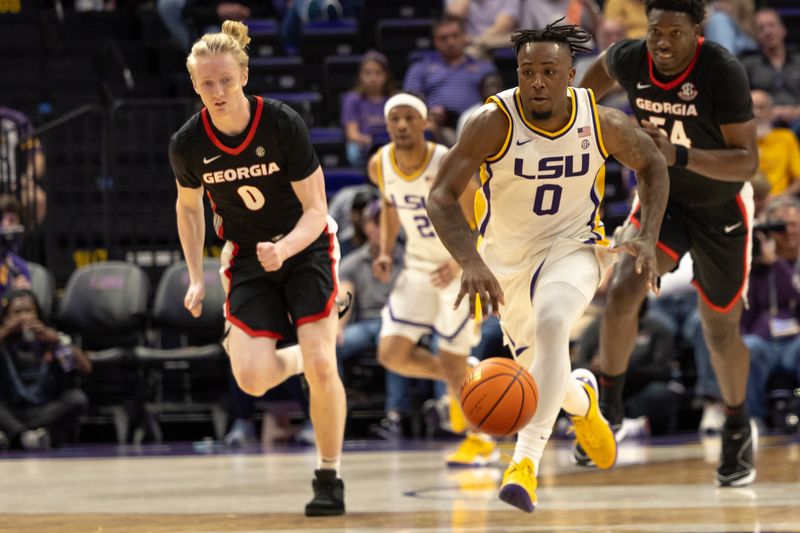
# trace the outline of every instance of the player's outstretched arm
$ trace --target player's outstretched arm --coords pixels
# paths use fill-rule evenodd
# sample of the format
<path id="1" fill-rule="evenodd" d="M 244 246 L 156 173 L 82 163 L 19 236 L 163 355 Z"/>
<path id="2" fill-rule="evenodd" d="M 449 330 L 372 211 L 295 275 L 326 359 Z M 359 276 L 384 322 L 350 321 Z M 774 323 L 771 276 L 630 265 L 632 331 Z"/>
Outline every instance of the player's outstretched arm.
<path id="1" fill-rule="evenodd" d="M 463 269 L 461 290 L 455 303 L 456 307 L 465 295 L 469 296 L 471 317 L 475 315 L 475 295 L 479 294 L 483 303 L 482 309 L 484 316 L 488 313 L 486 302 L 491 304 L 493 313 L 497 313 L 500 304 L 504 302 L 502 289 L 476 250 L 471 231 L 458 200 L 474 175 L 485 160 L 495 155 L 502 149 L 509 130 L 508 117 L 494 104 L 487 104 L 470 117 L 465 125 L 458 142 L 444 157 L 429 195 L 427 208 L 428 214 L 441 241 Z"/>
<path id="2" fill-rule="evenodd" d="M 656 292 L 658 271 L 656 257 L 656 246 L 669 194 L 669 181 L 666 162 L 663 156 L 652 140 L 645 132 L 638 128 L 620 111 L 598 106 L 600 122 L 604 143 L 607 151 L 623 164 L 635 171 L 638 184 L 638 192 L 641 205 L 641 228 L 639 234 L 635 239 L 616 244 L 619 250 L 637 256 L 636 269 L 648 277 L 648 287 Z"/>
<path id="3" fill-rule="evenodd" d="M 597 100 L 602 99 L 613 87 L 616 82 L 609 72 L 606 57 L 606 51 L 603 51 L 589 67 L 580 82 L 579 87 L 588 88 L 592 89 Z"/>
<path id="4" fill-rule="evenodd" d="M 379 163 L 382 151 L 378 151 L 371 157 L 367 168 L 370 181 L 379 188 L 381 195 L 381 211 L 379 217 L 380 226 L 379 251 L 378 255 L 373 262 L 373 275 L 383 283 L 388 283 L 391 278 L 394 251 L 401 228 L 400 220 L 395 205 L 384 195 L 383 180 Z"/>

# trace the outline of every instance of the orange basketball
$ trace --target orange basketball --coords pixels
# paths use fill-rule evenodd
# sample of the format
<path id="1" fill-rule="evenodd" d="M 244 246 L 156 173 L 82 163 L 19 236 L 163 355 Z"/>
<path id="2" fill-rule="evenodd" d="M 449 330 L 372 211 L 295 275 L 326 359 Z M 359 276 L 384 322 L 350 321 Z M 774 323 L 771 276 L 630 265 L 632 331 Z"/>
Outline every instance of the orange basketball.
<path id="1" fill-rule="evenodd" d="M 471 369 L 463 385 L 460 398 L 463 412 L 466 418 L 475 429 L 494 436 L 505 436 L 515 434 L 530 421 L 536 411 L 538 400 L 538 389 L 535 381 L 528 371 L 511 359 L 495 357 L 484 360 Z"/>

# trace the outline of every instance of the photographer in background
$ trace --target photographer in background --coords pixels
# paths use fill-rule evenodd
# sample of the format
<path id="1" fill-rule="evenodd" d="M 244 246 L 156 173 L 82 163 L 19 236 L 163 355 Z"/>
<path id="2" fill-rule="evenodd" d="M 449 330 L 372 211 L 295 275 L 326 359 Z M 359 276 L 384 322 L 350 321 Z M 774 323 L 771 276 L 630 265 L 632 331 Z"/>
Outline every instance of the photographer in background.
<path id="1" fill-rule="evenodd" d="M 794 261 L 797 257 L 797 233 L 800 228 L 800 201 L 792 197 L 775 198 L 765 209 L 765 222 L 754 225 L 753 254 L 753 263 L 749 281 L 748 299 L 749 307 L 744 311 L 741 324 L 744 341 L 751 353 L 750 374 L 748 382 L 748 406 L 753 417 L 765 420 L 768 414 L 767 403 L 768 384 L 777 374 L 796 384 L 800 379 L 800 289 Z M 779 247 L 783 252 L 792 251 L 788 258 L 780 254 Z"/>
<path id="2" fill-rule="evenodd" d="M 42 323 L 39 306 L 33 293 L 26 289 L 11 289 L 3 299 L 2 322 L 0 326 L 0 447 L 16 446 L 28 450 L 42 450 L 62 443 L 75 431 L 80 416 L 86 411 L 88 400 L 82 390 L 69 387 L 68 375 L 76 371 L 84 375 L 91 372 L 91 362 L 77 346 L 73 345 L 70 337 Z"/>
<path id="3" fill-rule="evenodd" d="M 0 195 L 0 299 L 8 291 L 12 289 L 31 289 L 31 283 L 27 262 L 17 253 L 21 247 L 25 227 L 21 225 L 21 205 L 14 197 L 7 195 Z"/>

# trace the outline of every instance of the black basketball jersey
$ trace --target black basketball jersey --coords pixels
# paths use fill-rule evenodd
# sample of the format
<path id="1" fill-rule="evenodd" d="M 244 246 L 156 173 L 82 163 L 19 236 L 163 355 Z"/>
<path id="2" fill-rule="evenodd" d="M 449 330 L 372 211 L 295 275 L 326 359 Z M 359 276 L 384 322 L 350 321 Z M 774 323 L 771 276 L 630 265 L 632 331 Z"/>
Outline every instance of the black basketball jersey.
<path id="1" fill-rule="evenodd" d="M 667 134 L 673 144 L 702 149 L 728 149 L 721 132 L 720 125 L 746 122 L 753 118 L 752 103 L 747 76 L 740 62 L 720 45 L 701 39 L 695 55 L 686 69 L 678 75 L 667 78 L 657 72 L 643 40 L 625 40 L 612 45 L 607 52 L 607 62 L 610 73 L 626 91 L 637 121 L 648 120 Z M 705 206 L 718 205 L 733 199 L 741 189 L 743 183 L 714 180 L 682 168 L 670 167 L 670 199 L 691 206 Z"/>
<path id="2" fill-rule="evenodd" d="M 215 128 L 206 108 L 193 116 L 172 136 L 169 148 L 169 158 L 177 180 L 181 186 L 193 188 L 204 186 L 215 215 L 214 225 L 218 236 L 238 244 L 242 253 L 254 252 L 256 242 L 276 241 L 293 229 L 302 215 L 302 205 L 292 189 L 291 182 L 305 179 L 317 169 L 319 161 L 312 145 L 304 122 L 296 112 L 281 102 L 259 97 L 248 97 L 251 107 L 251 119 L 246 129 L 236 137 L 226 136 Z"/>

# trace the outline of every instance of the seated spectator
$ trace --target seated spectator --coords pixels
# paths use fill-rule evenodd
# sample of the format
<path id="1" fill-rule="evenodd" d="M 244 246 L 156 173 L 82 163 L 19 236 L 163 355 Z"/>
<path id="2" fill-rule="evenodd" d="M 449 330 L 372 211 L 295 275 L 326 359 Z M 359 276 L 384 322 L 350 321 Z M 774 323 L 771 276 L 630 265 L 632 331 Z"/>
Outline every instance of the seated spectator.
<path id="1" fill-rule="evenodd" d="M 425 100 L 428 108 L 428 125 L 438 142 L 449 145 L 453 144 L 455 140 L 454 128 L 460 114 L 481 99 L 479 87 L 481 81 L 488 73 L 497 71 L 491 62 L 474 59 L 466 55 L 465 51 L 467 42 L 462 21 L 451 15 L 446 15 L 441 19 L 435 22 L 432 31 L 436 52 L 411 65 L 406 74 L 403 87 L 406 92 L 413 93 Z"/>
<path id="2" fill-rule="evenodd" d="M 593 34 L 601 18 L 602 12 L 598 3 L 594 0 L 522 0 L 521 29 L 540 29 L 563 17 L 565 24 L 579 25 Z"/>
<path id="3" fill-rule="evenodd" d="M 785 41 L 787 33 L 778 13 L 774 9 L 764 8 L 757 11 L 755 19 L 756 37 L 759 47 L 758 52 L 744 56 L 741 60 L 749 77 L 751 89 L 760 89 L 770 94 L 774 103 L 774 116 L 777 121 L 792 128 L 796 133 L 800 132 L 800 53 L 787 47 Z"/>
<path id="4" fill-rule="evenodd" d="M 0 299 L 8 291 L 14 289 L 31 289 L 30 275 L 27 263 L 18 253 L 21 247 L 24 228 L 21 224 L 21 206 L 16 199 L 8 195 L 0 195 Z"/>
<path id="5" fill-rule="evenodd" d="M 446 13 L 463 20 L 468 43 L 475 48 L 478 55 L 482 55 L 485 50 L 496 47 L 498 37 L 504 40 L 502 46 L 508 45 L 508 38 L 511 32 L 519 26 L 519 20 L 521 12 L 521 0 L 446 0 Z"/>
<path id="6" fill-rule="evenodd" d="M 765 220 L 771 229 L 754 232 L 754 262 L 749 280 L 748 299 L 749 304 L 742 317 L 743 338 L 750 352 L 750 373 L 748 381 L 747 401 L 751 416 L 763 422 L 767 419 L 767 384 L 775 374 L 783 374 L 793 379 L 797 385 L 800 378 L 800 304 L 800 291 L 794 281 L 794 266 L 777 254 L 776 247 L 771 235 L 782 231 L 774 223 L 785 223 L 781 219 L 769 219 Z"/>
<path id="7" fill-rule="evenodd" d="M 0 193 L 12 195 L 20 200 L 21 210 L 21 219 L 25 221 L 31 229 L 41 224 L 46 214 L 46 194 L 41 184 L 45 174 L 45 159 L 40 140 L 32 137 L 33 125 L 25 114 L 9 108 L 0 106 Z"/>
<path id="8" fill-rule="evenodd" d="M 594 62 L 601 52 L 605 51 L 613 44 L 620 40 L 624 39 L 624 28 L 620 22 L 610 19 L 603 19 L 598 25 L 595 35 L 596 53 L 577 56 L 573 61 L 573 65 L 576 71 L 575 80 L 581 80 L 585 75 L 587 70 Z M 626 93 L 618 83 L 614 82 L 613 88 L 597 103 L 625 111 L 630 109 Z"/>
<path id="9" fill-rule="evenodd" d="M 493 72 L 484 76 L 480 83 L 480 100 L 463 112 L 458 119 L 455 132 L 456 138 L 458 138 L 463 127 L 470 115 L 483 106 L 488 98 L 500 92 L 504 89 L 503 84 L 503 80 L 499 73 Z"/>
<path id="10" fill-rule="evenodd" d="M 338 191 L 329 202 L 329 214 L 336 222 L 338 227 L 337 236 L 340 246 L 340 254 L 344 257 L 367 241 L 363 231 L 362 217 L 365 209 L 370 202 L 378 197 L 378 189 L 370 184 L 356 185 L 346 187 Z"/>
<path id="11" fill-rule="evenodd" d="M 198 36 L 207 31 L 219 31 L 220 24 L 225 20 L 232 20 L 241 21 L 251 18 L 275 18 L 275 11 L 271 2 L 252 0 L 157 0 L 157 8 L 159 15 L 174 41 L 178 43 L 185 52 L 189 52 L 193 42 Z"/>
<path id="12" fill-rule="evenodd" d="M 758 48 L 753 38 L 754 32 L 753 20 L 755 8 L 753 0 L 714 0 L 708 3 L 707 16 L 704 27 L 704 35 L 706 39 L 719 43 L 735 56 Z"/>
<path id="13" fill-rule="evenodd" d="M 638 39 L 645 38 L 648 26 L 644 0 L 608 0 L 604 1 L 603 14 L 605 18 L 618 22 L 623 26 L 626 39 Z"/>
<path id="14" fill-rule="evenodd" d="M 363 55 L 356 85 L 352 90 L 343 95 L 341 110 L 341 123 L 345 131 L 347 146 L 347 158 L 350 165 L 363 168 L 372 146 L 385 144 L 388 140 L 383 109 L 384 104 L 395 91 L 395 82 L 386 55 L 376 51 L 369 51 Z"/>
<path id="15" fill-rule="evenodd" d="M 30 290 L 13 290 L 5 295 L 0 328 L 0 445 L 20 447 L 27 450 L 41 450 L 65 442 L 77 428 L 78 419 L 87 409 L 88 399 L 82 391 L 68 386 L 68 375 L 75 371 L 87 375 L 91 370 L 91 362 L 77 346 L 73 345 L 69 337 L 46 325 L 41 320 L 41 313 L 34 295 Z"/>
<path id="16" fill-rule="evenodd" d="M 682 388 L 673 382 L 674 342 L 672 334 L 658 321 L 646 316 L 647 300 L 640 307 L 639 320 L 639 331 L 631 358 L 623 395 L 625 414 L 622 427 L 617 434 L 618 440 L 622 438 L 629 428 L 644 425 L 655 435 L 663 435 L 673 433 L 677 426 L 677 404 Z M 577 356 L 573 366 L 591 369 L 595 374 L 599 374 L 599 346 L 601 317 L 598 317 L 584 332 L 578 343 Z"/>
<path id="17" fill-rule="evenodd" d="M 337 357 L 342 375 L 344 363 L 349 359 L 363 354 L 376 354 L 381 326 L 381 311 L 386 303 L 397 276 L 402 270 L 403 246 L 396 246 L 393 253 L 393 263 L 392 276 L 388 283 L 382 283 L 373 275 L 372 262 L 378 256 L 380 240 L 380 200 L 375 200 L 366 207 L 363 219 L 363 230 L 368 240 L 360 247 L 342 259 L 339 272 L 340 278 L 340 289 L 342 293 L 350 292 L 353 296 L 353 302 L 349 312 L 339 321 L 339 331 L 337 337 Z M 401 424 L 402 414 L 408 410 L 408 379 L 386 369 L 386 396 L 385 401 L 386 417 L 375 430 L 381 437 L 399 437 L 401 433 Z"/>
<path id="18" fill-rule="evenodd" d="M 752 90 L 753 109 L 757 124 L 757 138 L 759 153 L 759 162 L 760 170 L 765 174 L 771 185 L 770 194 L 775 195 L 786 193 L 797 195 L 800 191 L 800 143 L 793 131 L 786 128 L 773 128 L 773 107 L 771 95 L 761 90 Z"/>

